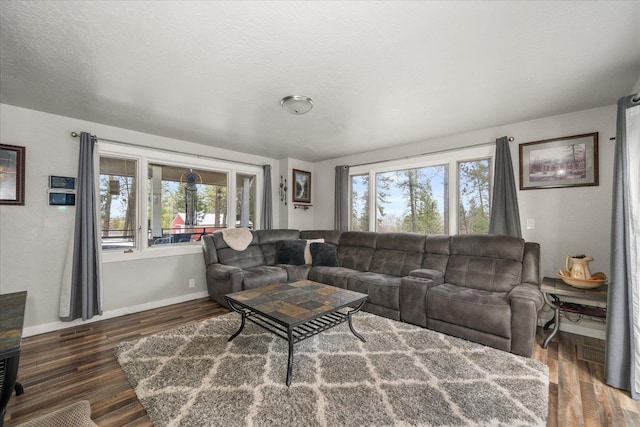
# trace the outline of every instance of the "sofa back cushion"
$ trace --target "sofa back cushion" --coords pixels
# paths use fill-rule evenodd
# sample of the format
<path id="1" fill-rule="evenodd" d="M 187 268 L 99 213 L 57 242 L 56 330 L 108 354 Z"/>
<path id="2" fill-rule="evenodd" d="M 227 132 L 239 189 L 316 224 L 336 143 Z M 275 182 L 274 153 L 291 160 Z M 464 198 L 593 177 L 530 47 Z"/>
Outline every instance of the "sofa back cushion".
<path id="1" fill-rule="evenodd" d="M 283 240 L 297 240 L 300 236 L 299 230 L 291 229 L 271 229 L 269 230 L 257 230 L 256 233 L 258 237 L 258 241 L 264 257 L 264 265 L 276 265 L 276 242 Z"/>
<path id="2" fill-rule="evenodd" d="M 325 243 L 330 243 L 335 245 L 339 245 L 339 241 L 342 231 L 334 230 L 304 230 L 300 232 L 300 238 L 309 240 L 314 239 L 323 239 Z"/>
<path id="3" fill-rule="evenodd" d="M 265 262 L 263 254 L 259 244 L 258 236 L 255 231 L 252 231 L 253 239 L 247 248 L 242 251 L 237 251 L 229 247 L 224 240 L 221 233 L 217 232 L 212 234 L 219 262 L 226 265 L 235 266 L 243 269 L 253 267 L 264 265 Z"/>
<path id="4" fill-rule="evenodd" d="M 425 241 L 425 236 L 420 234 L 404 233 L 380 233 L 376 242 L 376 247 L 371 265 L 370 272 L 379 273 L 401 277 L 408 275 L 410 271 L 421 268 L 424 253 Z"/>
<path id="5" fill-rule="evenodd" d="M 348 231 L 341 233 L 339 245 L 337 251 L 339 266 L 341 267 L 353 269 L 361 271 L 369 271 L 374 254 L 376 241 L 379 233 L 371 232 Z"/>
<path id="6" fill-rule="evenodd" d="M 435 270 L 443 273 L 444 274 L 447 268 L 450 254 L 450 250 L 451 236 L 447 235 L 427 235 L 426 237 L 424 255 L 421 268 L 426 269 Z"/>
<path id="7" fill-rule="evenodd" d="M 445 276 L 445 282 L 470 288 L 498 292 L 507 292 L 522 281 L 522 264 L 524 252 L 524 240 L 516 237 L 488 235 L 458 235 L 451 238 L 451 252 Z"/>

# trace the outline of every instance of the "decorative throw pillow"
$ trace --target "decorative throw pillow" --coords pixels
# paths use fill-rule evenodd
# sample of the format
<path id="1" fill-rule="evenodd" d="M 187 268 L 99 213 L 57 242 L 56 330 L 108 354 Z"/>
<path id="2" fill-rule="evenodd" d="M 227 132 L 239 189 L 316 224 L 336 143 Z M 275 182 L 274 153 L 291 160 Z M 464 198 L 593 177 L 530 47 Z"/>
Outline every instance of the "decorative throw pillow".
<path id="1" fill-rule="evenodd" d="M 337 247 L 335 245 L 327 243 L 311 243 L 310 248 L 312 259 L 312 266 L 325 266 L 338 267 L 337 251 Z"/>
<path id="2" fill-rule="evenodd" d="M 308 239 L 306 240 L 306 244 L 304 256 L 305 260 L 305 264 L 312 264 L 312 258 L 310 250 L 310 244 L 313 243 L 324 243 L 324 239 L 322 238 L 318 238 L 320 239 Z"/>
<path id="3" fill-rule="evenodd" d="M 304 254 L 306 243 L 304 240 L 282 240 L 276 242 L 276 264 L 301 265 L 305 264 Z"/>

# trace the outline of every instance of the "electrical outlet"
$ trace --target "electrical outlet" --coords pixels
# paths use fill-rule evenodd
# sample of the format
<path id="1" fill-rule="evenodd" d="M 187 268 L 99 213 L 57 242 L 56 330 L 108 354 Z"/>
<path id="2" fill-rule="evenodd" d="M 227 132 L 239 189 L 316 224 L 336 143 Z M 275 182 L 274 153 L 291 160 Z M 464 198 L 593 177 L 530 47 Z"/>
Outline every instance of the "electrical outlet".
<path id="1" fill-rule="evenodd" d="M 195 286 L 195 279 L 191 278 L 188 283 L 189 283 L 189 288 L 194 288 Z"/>
<path id="2" fill-rule="evenodd" d="M 535 229 L 535 219 L 527 219 L 526 224 L 526 228 L 529 229 Z"/>

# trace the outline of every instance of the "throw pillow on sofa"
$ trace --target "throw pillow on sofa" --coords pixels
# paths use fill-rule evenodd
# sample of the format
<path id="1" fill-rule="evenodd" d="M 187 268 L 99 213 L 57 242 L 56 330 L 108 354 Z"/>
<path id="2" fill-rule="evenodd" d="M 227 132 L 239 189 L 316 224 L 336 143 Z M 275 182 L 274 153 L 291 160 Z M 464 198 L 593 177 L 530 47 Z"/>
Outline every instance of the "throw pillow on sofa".
<path id="1" fill-rule="evenodd" d="M 306 244 L 305 240 L 281 240 L 276 242 L 276 264 L 301 265 L 305 265 L 305 260 L 304 255 Z"/>
<path id="2" fill-rule="evenodd" d="M 311 243 L 310 248 L 312 259 L 312 266 L 323 266 L 338 267 L 337 251 L 337 247 L 335 245 L 327 243 Z"/>

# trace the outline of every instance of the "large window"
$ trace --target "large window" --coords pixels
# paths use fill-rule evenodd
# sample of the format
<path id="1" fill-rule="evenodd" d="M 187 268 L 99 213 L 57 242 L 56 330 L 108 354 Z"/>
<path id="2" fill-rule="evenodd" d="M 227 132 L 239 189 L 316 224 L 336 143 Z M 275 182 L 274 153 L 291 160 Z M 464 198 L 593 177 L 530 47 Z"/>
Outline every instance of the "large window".
<path id="1" fill-rule="evenodd" d="M 131 258 L 132 253 L 141 258 L 191 253 L 199 249 L 201 236 L 221 228 L 234 227 L 244 227 L 253 228 L 259 222 L 260 198 L 256 189 L 261 188 L 263 176 L 262 167 L 155 150 L 100 142 L 98 149 L 100 153 L 100 203 L 102 234 L 102 249 L 109 254 L 104 260 L 109 262 Z"/>
<path id="2" fill-rule="evenodd" d="M 426 167 L 385 172 L 376 174 L 376 230 L 383 232 L 416 232 L 428 234 L 441 234 L 447 232 L 445 219 L 448 215 L 448 206 L 444 203 L 448 192 L 447 179 L 448 165 L 439 165 Z"/>
<path id="3" fill-rule="evenodd" d="M 402 232 L 415 232 L 429 234 L 446 234 L 455 233 L 468 234 L 488 233 L 490 205 L 491 171 L 493 147 L 487 146 L 411 159 L 411 164 L 406 160 L 398 160 L 350 168 L 350 184 L 351 202 L 350 229 L 356 231 Z"/>
<path id="4" fill-rule="evenodd" d="M 149 196 L 148 207 L 148 230 L 149 246 L 195 242 L 199 240 L 202 234 L 212 232 L 217 229 L 227 227 L 227 173 L 151 163 L 148 167 L 148 192 Z"/>

